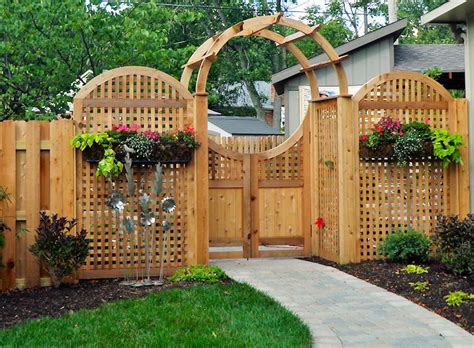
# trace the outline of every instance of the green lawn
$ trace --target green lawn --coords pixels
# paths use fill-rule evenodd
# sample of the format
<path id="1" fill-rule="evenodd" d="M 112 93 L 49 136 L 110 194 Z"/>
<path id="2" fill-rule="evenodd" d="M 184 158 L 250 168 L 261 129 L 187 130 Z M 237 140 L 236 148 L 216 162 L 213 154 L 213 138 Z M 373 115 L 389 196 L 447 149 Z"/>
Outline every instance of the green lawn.
<path id="1" fill-rule="evenodd" d="M 215 346 L 238 347 L 310 347 L 311 339 L 308 327 L 300 320 L 269 297 L 244 284 L 234 283 L 229 285 L 220 285 L 196 286 L 184 289 L 175 289 L 152 294 L 140 299 L 121 301 L 104 305 L 94 310 L 85 310 L 70 314 L 58 319 L 45 318 L 31 321 L 0 332 L 0 346 L 5 347 L 14 346 L 29 347 L 48 346 L 75 347 L 79 346 L 100 347 L 127 347 L 134 346 L 175 347 L 179 346 L 206 347 Z"/>

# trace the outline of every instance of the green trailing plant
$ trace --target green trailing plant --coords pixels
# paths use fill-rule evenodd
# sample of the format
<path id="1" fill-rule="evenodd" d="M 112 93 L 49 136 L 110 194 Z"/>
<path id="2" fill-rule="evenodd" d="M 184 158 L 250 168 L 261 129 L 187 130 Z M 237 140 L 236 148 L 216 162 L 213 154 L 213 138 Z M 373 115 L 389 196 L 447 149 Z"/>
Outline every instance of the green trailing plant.
<path id="1" fill-rule="evenodd" d="M 122 163 L 116 159 L 116 153 L 112 148 L 107 148 L 104 152 L 104 157 L 99 161 L 96 172 L 96 176 L 102 176 L 106 177 L 113 176 L 118 176 L 123 170 L 123 163 Z"/>
<path id="2" fill-rule="evenodd" d="M 461 219 L 457 216 L 448 217 L 444 216 L 439 217 L 433 236 L 433 240 L 436 247 L 437 254 L 440 256 L 441 261 L 445 264 L 455 273 L 461 275 L 474 275 L 474 215 L 470 214 L 465 219 Z"/>
<path id="3" fill-rule="evenodd" d="M 415 282 L 409 282 L 409 284 L 415 291 L 419 291 L 422 292 L 429 289 L 429 282 L 427 281 L 417 281 Z"/>
<path id="4" fill-rule="evenodd" d="M 402 136 L 398 137 L 395 141 L 394 148 L 394 156 L 397 161 L 397 164 L 401 166 L 406 166 L 412 161 L 417 158 L 419 154 L 423 149 L 424 142 L 425 140 L 422 134 L 412 129 L 407 132 Z"/>
<path id="5" fill-rule="evenodd" d="M 411 264 L 401 269 L 401 271 L 410 274 L 415 274 L 419 275 L 423 274 L 428 273 L 429 269 L 428 267 L 424 267 L 417 265 Z"/>
<path id="6" fill-rule="evenodd" d="M 71 141 L 71 144 L 74 148 L 79 149 L 82 151 L 89 147 L 90 148 L 95 144 L 99 145 L 107 149 L 111 147 L 114 140 L 114 138 L 110 136 L 107 132 L 98 132 L 96 133 L 85 133 L 79 134 L 73 137 Z"/>
<path id="7" fill-rule="evenodd" d="M 178 269 L 174 275 L 169 279 L 173 282 L 180 282 L 184 281 L 191 282 L 216 283 L 223 279 L 228 278 L 227 277 L 224 271 L 218 267 L 214 266 L 198 265 L 188 266 Z"/>
<path id="8" fill-rule="evenodd" d="M 468 294 L 462 291 L 458 291 L 454 292 L 449 292 L 449 294 L 443 297 L 448 305 L 449 306 L 454 306 L 458 307 L 465 303 L 470 302 L 474 300 L 474 294 Z"/>
<path id="9" fill-rule="evenodd" d="M 406 263 L 411 262 L 426 262 L 429 258 L 430 253 L 431 241 L 425 233 L 410 228 L 405 231 L 399 230 L 385 237 L 385 239 L 380 247 L 380 254 L 386 257 L 390 261 L 394 261 Z"/>
<path id="10" fill-rule="evenodd" d="M 434 152 L 434 155 L 442 161 L 444 167 L 446 167 L 452 162 L 459 164 L 463 164 L 459 148 L 464 144 L 463 139 L 461 135 L 457 134 L 451 134 L 446 130 L 440 129 L 436 129 L 432 131 L 432 140 Z"/>
<path id="11" fill-rule="evenodd" d="M 44 212 L 40 212 L 40 224 L 36 230 L 35 243 L 30 247 L 30 251 L 41 260 L 43 261 L 46 269 L 51 277 L 54 286 L 57 287 L 63 282 L 65 278 L 74 274 L 85 261 L 88 255 L 89 245 L 89 241 L 86 237 L 86 232 L 83 228 L 81 231 L 76 230 L 77 220 L 74 219 L 70 220 L 64 217 L 60 217 L 56 214 L 49 216 Z"/>

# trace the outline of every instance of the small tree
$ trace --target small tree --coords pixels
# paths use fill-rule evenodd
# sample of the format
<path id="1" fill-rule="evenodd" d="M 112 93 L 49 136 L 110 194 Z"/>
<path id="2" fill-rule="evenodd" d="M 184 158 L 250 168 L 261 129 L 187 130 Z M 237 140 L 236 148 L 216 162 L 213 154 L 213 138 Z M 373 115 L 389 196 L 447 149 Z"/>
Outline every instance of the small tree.
<path id="1" fill-rule="evenodd" d="M 63 282 L 65 278 L 72 275 L 85 261 L 88 254 L 88 248 L 89 241 L 86 237 L 86 232 L 83 228 L 81 231 L 74 230 L 77 224 L 77 219 L 68 220 L 66 217 L 60 217 L 56 214 L 49 216 L 44 212 L 40 212 L 40 223 L 36 231 L 35 243 L 30 247 L 30 251 L 46 264 L 45 266 L 51 277 L 54 286 L 57 287 Z"/>

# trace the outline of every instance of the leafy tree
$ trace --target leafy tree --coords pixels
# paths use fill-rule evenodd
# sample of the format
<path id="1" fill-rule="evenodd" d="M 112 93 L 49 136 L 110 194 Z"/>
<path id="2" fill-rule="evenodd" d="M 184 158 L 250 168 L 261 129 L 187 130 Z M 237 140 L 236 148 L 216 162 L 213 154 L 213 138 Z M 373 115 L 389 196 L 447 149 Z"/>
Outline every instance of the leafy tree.
<path id="1" fill-rule="evenodd" d="M 421 16 L 446 2 L 446 0 L 398 0 L 397 4 L 398 8 L 398 18 L 408 18 L 408 25 L 398 40 L 402 44 L 430 44 L 457 43 L 450 28 L 446 26 L 439 26 L 421 25 Z"/>

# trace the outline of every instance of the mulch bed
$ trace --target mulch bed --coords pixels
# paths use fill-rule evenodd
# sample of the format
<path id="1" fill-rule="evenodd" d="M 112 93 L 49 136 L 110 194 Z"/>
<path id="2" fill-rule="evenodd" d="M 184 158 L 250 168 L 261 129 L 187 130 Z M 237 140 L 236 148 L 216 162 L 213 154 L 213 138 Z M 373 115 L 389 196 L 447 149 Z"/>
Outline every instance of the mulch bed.
<path id="1" fill-rule="evenodd" d="M 443 297 L 451 291 L 463 291 L 466 293 L 474 293 L 474 278 L 456 276 L 449 272 L 445 266 L 437 261 L 422 266 L 429 267 L 429 272 L 421 275 L 413 274 L 409 274 L 399 271 L 407 265 L 396 263 L 390 263 L 382 261 L 369 261 L 356 264 L 341 265 L 316 257 L 302 258 L 309 261 L 327 265 L 333 267 L 404 297 L 438 314 L 462 327 L 471 333 L 474 333 L 474 303 L 466 303 L 458 307 L 448 307 Z M 429 289 L 422 292 L 414 290 L 408 283 L 418 281 L 429 281 Z"/>
<path id="2" fill-rule="evenodd" d="M 163 286 L 142 287 L 136 288 L 127 286 L 119 285 L 120 280 L 90 280 L 86 281 L 81 281 L 77 284 L 71 285 L 62 285 L 57 288 L 39 288 L 0 294 L 0 329 L 8 327 L 28 320 L 47 316 L 54 317 L 59 317 L 69 312 L 73 312 L 82 309 L 91 309 L 112 301 L 142 297 L 152 292 L 156 292 L 174 288 L 182 288 L 192 286 L 194 284 L 185 282 L 179 283 L 173 283 L 166 281 Z M 225 280 L 224 283 L 231 281 Z"/>

